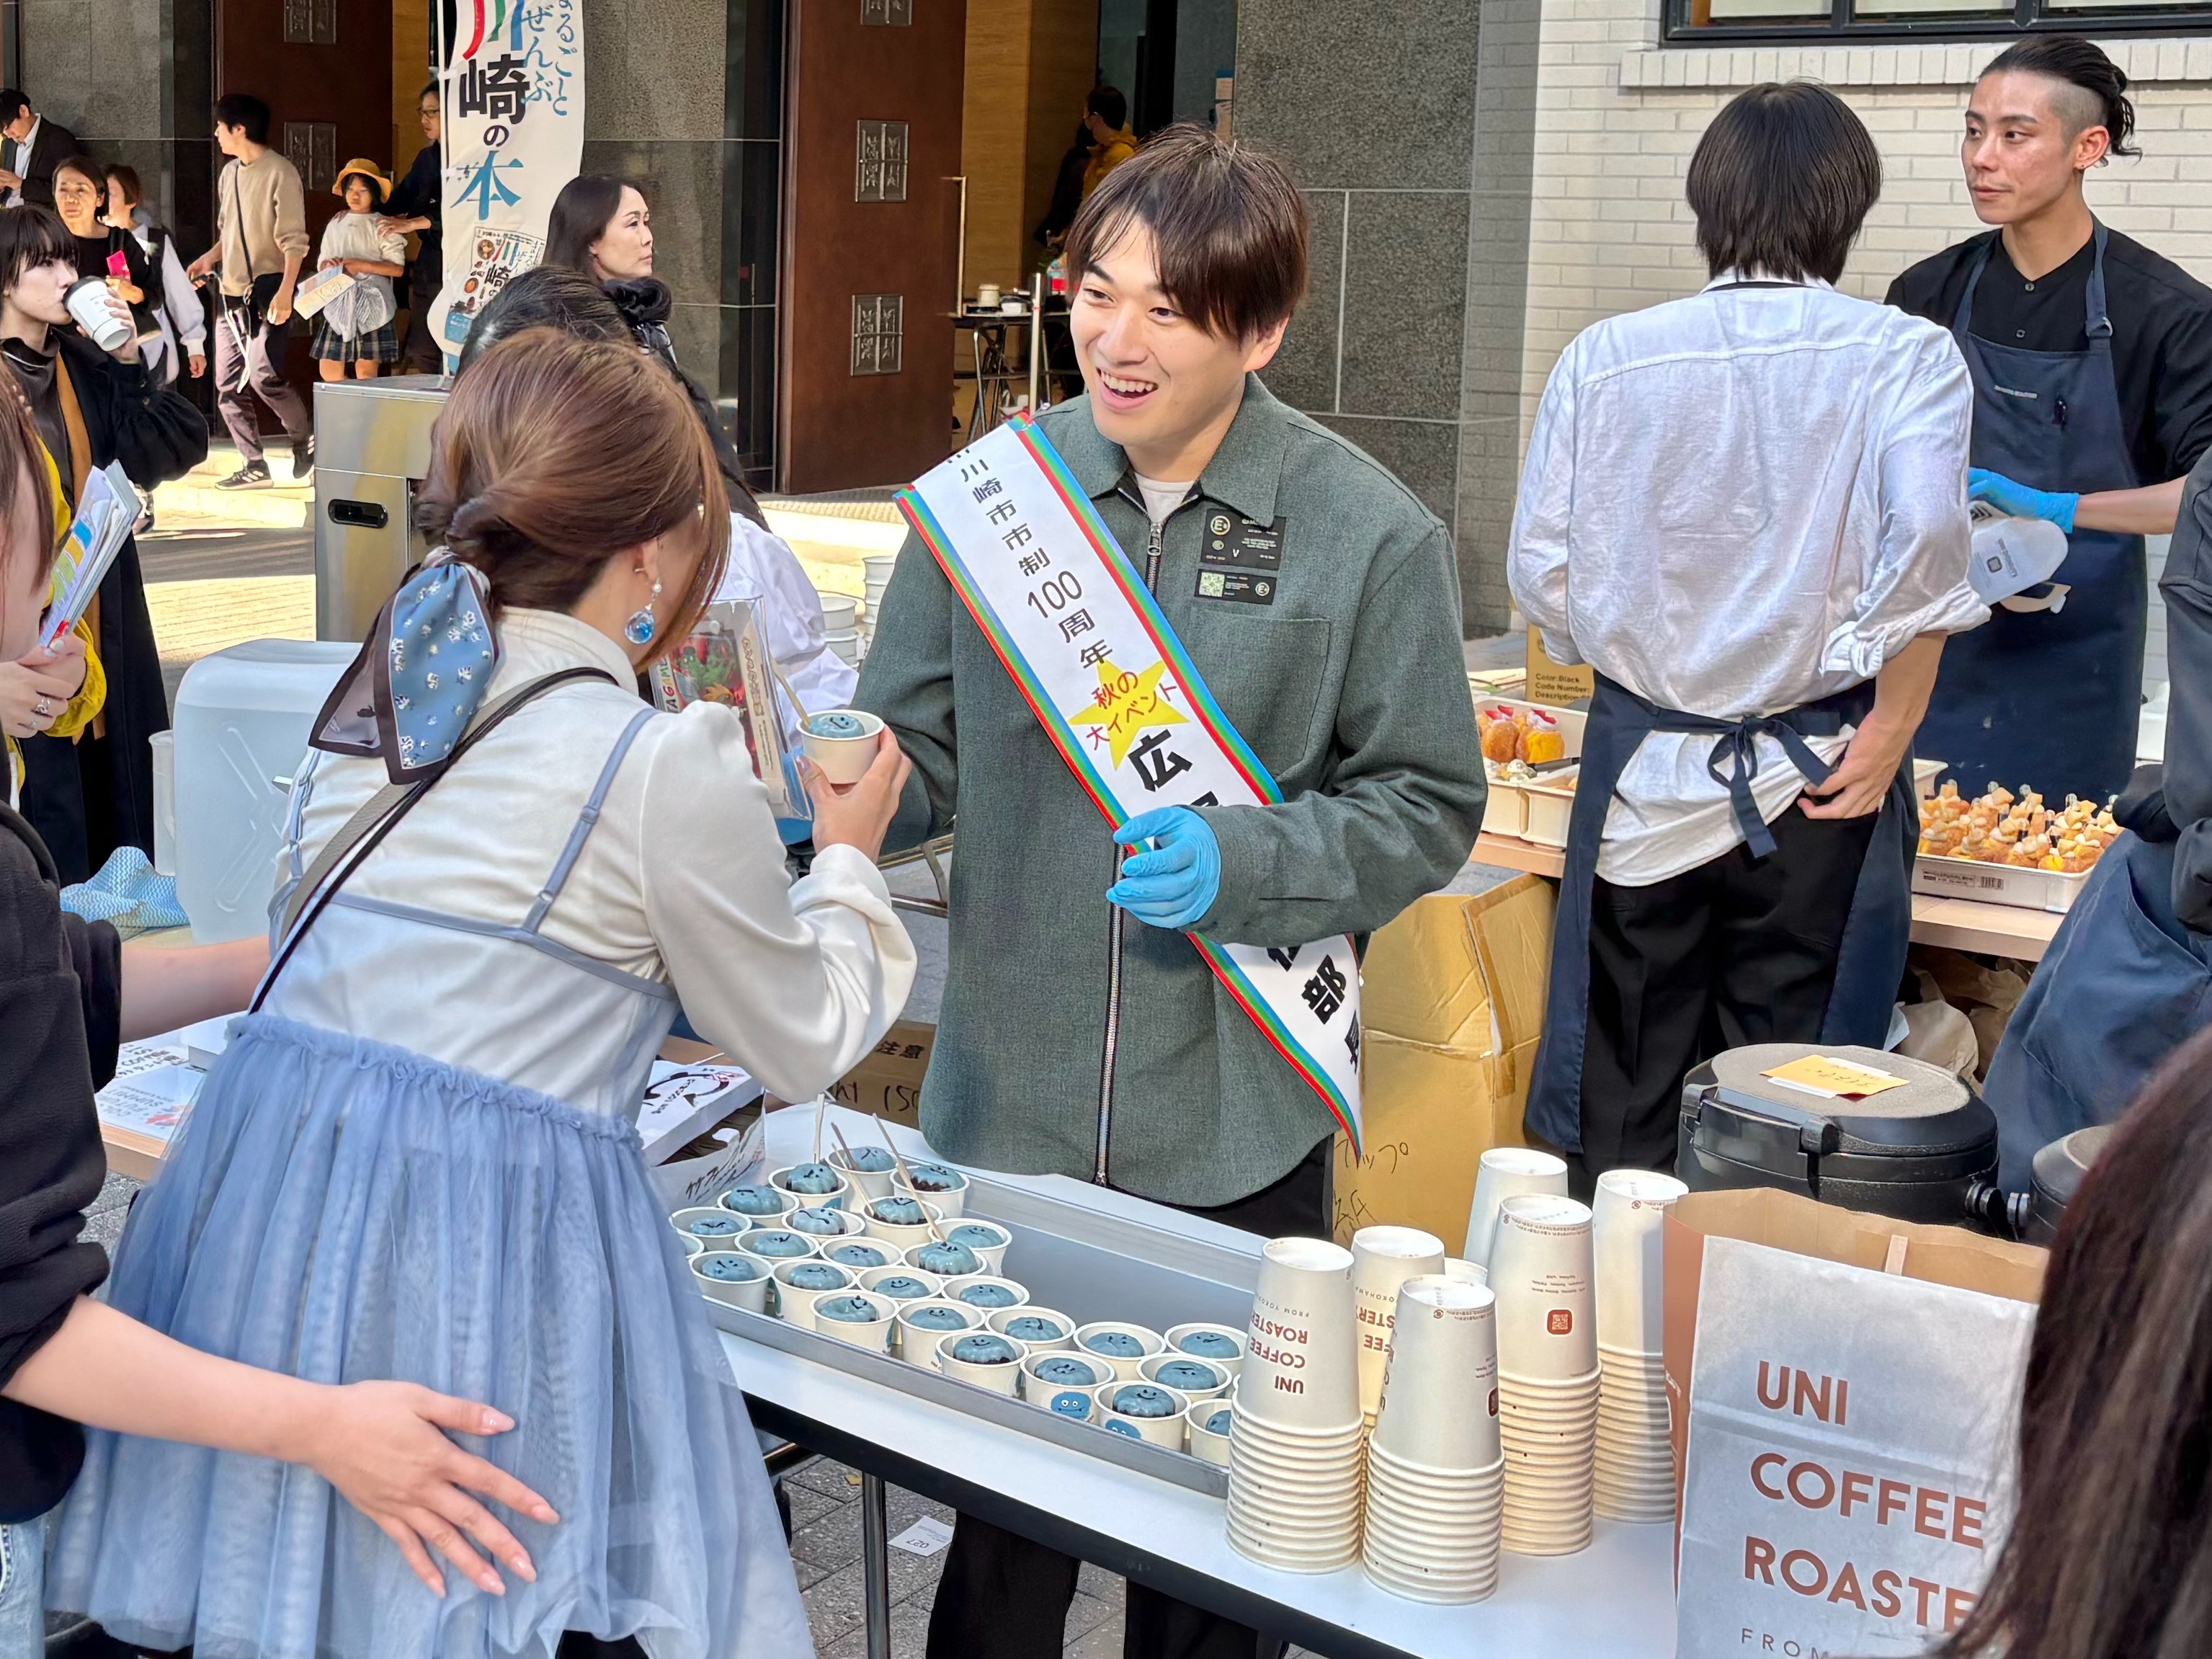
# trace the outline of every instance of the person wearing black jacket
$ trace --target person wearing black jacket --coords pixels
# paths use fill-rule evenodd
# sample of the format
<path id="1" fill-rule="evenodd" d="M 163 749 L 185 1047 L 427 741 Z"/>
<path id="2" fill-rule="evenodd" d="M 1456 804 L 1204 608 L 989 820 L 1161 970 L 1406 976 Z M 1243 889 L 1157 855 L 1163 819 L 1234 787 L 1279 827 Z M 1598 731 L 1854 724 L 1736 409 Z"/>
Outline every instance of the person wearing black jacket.
<path id="1" fill-rule="evenodd" d="M 441 374 L 444 367 L 443 352 L 429 331 L 429 311 L 441 289 L 444 278 L 441 228 L 441 118 L 439 85 L 434 81 L 424 88 L 418 99 L 418 114 L 426 141 L 406 173 L 393 188 L 386 202 L 381 228 L 419 234 L 417 252 L 410 265 L 407 290 L 410 322 L 403 349 L 403 362 L 408 373 Z"/>
<path id="2" fill-rule="evenodd" d="M 2012 1191 L 2027 1191 L 2035 1151 L 2070 1132 L 2116 1118 L 2166 1056 L 2212 1021 L 2212 450 L 2206 451 L 2185 480 L 2159 592 L 2166 608 L 2169 700 L 2162 763 L 2138 767 L 2113 812 L 2129 832 L 2106 850 L 2062 924 L 2012 1018 L 1987 1075 L 1985 1095 L 2000 1121 L 2002 1183 Z"/>
<path id="3" fill-rule="evenodd" d="M 76 276 L 77 240 L 52 210 L 32 207 L 0 213 L 0 355 L 25 396 L 73 507 L 92 471 L 116 461 L 142 489 L 180 476 L 205 458 L 209 440 L 204 419 L 181 394 L 152 382 L 140 362 L 135 334 L 110 355 L 76 331 L 63 297 Z M 108 681 L 106 708 L 91 732 L 76 741 L 39 737 L 25 744 L 24 811 L 46 842 L 65 882 L 84 882 L 119 846 L 154 847 L 150 738 L 170 722 L 136 544 L 127 540 L 100 588 L 94 642 Z M 111 295 L 111 303 L 127 322 L 127 307 Z"/>
<path id="4" fill-rule="evenodd" d="M 73 132 L 35 112 L 22 91 L 10 88 L 0 92 L 0 133 L 7 141 L 4 152 L 0 152 L 0 188 L 6 190 L 6 205 L 35 204 L 51 207 L 53 204 L 52 175 L 58 161 L 81 150 L 81 144 Z"/>
<path id="5" fill-rule="evenodd" d="M 42 1633 L 39 1521 L 75 1481 L 84 1453 L 82 1424 L 307 1464 L 386 1531 L 431 1589 L 444 1594 L 426 1539 L 487 1591 L 499 1592 L 498 1576 L 467 1547 L 467 1534 L 526 1579 L 533 1571 L 521 1547 L 464 1486 L 549 1524 L 557 1518 L 533 1492 L 445 1439 L 439 1428 L 495 1435 L 513 1425 L 485 1407 L 402 1383 L 320 1386 L 214 1358 L 183 1346 L 89 1298 L 108 1272 L 105 1251 L 79 1235 L 106 1174 L 93 1090 L 113 1073 L 121 1039 L 234 1009 L 246 999 L 266 956 L 262 940 L 184 950 L 124 948 L 113 927 L 62 912 L 57 868 L 33 826 L 0 801 L 0 1654 L 34 1653 Z M 0 393 L 0 653 L 27 651 L 45 609 L 57 533 L 31 412 L 11 387 Z"/>

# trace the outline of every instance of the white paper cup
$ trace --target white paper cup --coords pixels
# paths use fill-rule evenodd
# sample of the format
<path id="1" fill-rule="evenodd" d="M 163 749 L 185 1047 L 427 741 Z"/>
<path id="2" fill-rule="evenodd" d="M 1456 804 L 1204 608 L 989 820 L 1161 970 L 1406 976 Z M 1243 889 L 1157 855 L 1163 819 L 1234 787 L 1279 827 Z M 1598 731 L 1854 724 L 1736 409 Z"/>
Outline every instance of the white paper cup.
<path id="1" fill-rule="evenodd" d="M 756 1256 L 767 1263 L 771 1269 L 782 1261 L 819 1258 L 821 1240 L 780 1228 L 750 1228 L 738 1237 L 734 1248 L 742 1253 Z M 790 1249 L 791 1241 L 804 1243 L 804 1249 Z"/>
<path id="2" fill-rule="evenodd" d="M 820 1334 L 872 1352 L 888 1352 L 896 1306 L 891 1301 L 861 1291 L 825 1293 L 814 1298 L 811 1312 L 813 1328 Z M 867 1304 L 872 1316 L 866 1321 L 841 1319 L 824 1313 L 825 1307 L 851 1301 Z"/>
<path id="3" fill-rule="evenodd" d="M 843 708 L 818 711 L 809 715 L 802 728 L 802 748 L 807 758 L 812 761 L 830 783 L 841 786 L 856 783 L 866 775 L 877 757 L 878 738 L 884 727 L 880 718 L 865 710 Z M 857 734 L 845 736 L 824 735 L 816 731 L 817 722 L 830 722 L 842 719 L 856 722 L 861 729 Z"/>
<path id="4" fill-rule="evenodd" d="M 1133 1382 L 1117 1378 L 1100 1385 L 1094 1390 L 1095 1421 L 1108 1431 L 1174 1450 L 1184 1449 L 1187 1414 L 1192 1401 L 1171 1388 L 1140 1381 Z M 1148 1417 L 1124 1413 L 1115 1404 L 1117 1398 L 1130 1391 L 1140 1391 L 1144 1397 L 1164 1396 L 1165 1414 Z"/>
<path id="5" fill-rule="evenodd" d="M 1458 1257 L 1447 1257 L 1443 1267 L 1444 1276 L 1453 1281 L 1487 1285 L 1489 1282 L 1488 1268 L 1485 1266 Z"/>
<path id="6" fill-rule="evenodd" d="M 695 1257 L 705 1252 L 706 1242 L 695 1234 L 679 1234 L 679 1242 L 688 1257 Z"/>
<path id="7" fill-rule="evenodd" d="M 1125 1381 L 1141 1380 L 1139 1368 L 1143 1360 L 1164 1351 L 1164 1339 L 1161 1334 L 1141 1326 L 1110 1321 L 1097 1322 L 1079 1327 L 1075 1334 L 1075 1352 L 1103 1360 L 1112 1367 L 1116 1379 Z M 1137 1352 L 1125 1352 L 1129 1344 L 1109 1342 L 1104 1349 L 1092 1345 L 1096 1338 L 1121 1336 L 1133 1339 Z"/>
<path id="8" fill-rule="evenodd" d="M 1394 1346 L 1374 1438 L 1393 1454 L 1438 1468 L 1476 1470 L 1499 1460 L 1497 1334 L 1494 1299 L 1487 1287 L 1453 1281 L 1438 1274 L 1410 1279 L 1400 1288 Z"/>
<path id="9" fill-rule="evenodd" d="M 817 596 L 825 631 L 840 630 L 854 627 L 860 603 L 854 596 L 840 592 L 817 591 Z"/>
<path id="10" fill-rule="evenodd" d="M 887 1241 L 848 1237 L 823 1239 L 820 1249 L 823 1257 L 860 1274 L 900 1265 L 902 1253 Z"/>
<path id="11" fill-rule="evenodd" d="M 859 1195 L 854 1200 L 855 1206 L 865 1200 L 886 1196 L 891 1192 L 896 1167 L 890 1152 L 878 1146 L 863 1146 L 853 1148 L 850 1158 L 843 1146 L 830 1152 L 824 1160 L 852 1182 Z M 879 1170 L 866 1166 L 878 1161 L 884 1166 Z"/>
<path id="12" fill-rule="evenodd" d="M 1667 1209 L 1687 1192 L 1686 1185 L 1674 1176 L 1649 1171 L 1619 1170 L 1598 1176 L 1592 1206 L 1596 1338 L 1601 1345 L 1656 1356 L 1663 1347 L 1663 1218 Z"/>
<path id="13" fill-rule="evenodd" d="M 1197 1322 L 1171 1326 L 1164 1334 L 1167 1350 L 1186 1353 L 1225 1368 L 1234 1379 L 1242 1374 L 1248 1338 L 1246 1332 L 1228 1326 Z"/>
<path id="14" fill-rule="evenodd" d="M 710 1249 L 733 1249 L 737 1241 L 749 1227 L 746 1219 L 716 1206 L 692 1206 L 674 1211 L 670 1217 L 672 1225 L 679 1235 L 698 1237 Z"/>
<path id="15" fill-rule="evenodd" d="M 1239 1399 L 1254 1415 L 1294 1426 L 1332 1430 L 1361 1422 L 1351 1252 L 1326 1241 L 1289 1237 L 1264 1245 L 1239 1390 Z"/>
<path id="16" fill-rule="evenodd" d="M 948 1241 L 963 1243 L 979 1257 L 984 1274 L 1003 1275 L 1005 1259 L 1012 1242 L 1012 1231 L 999 1224 L 981 1218 L 963 1217 L 946 1220 L 941 1228 Z"/>
<path id="17" fill-rule="evenodd" d="M 1223 1366 L 1168 1350 L 1139 1361 L 1139 1374 L 1141 1378 L 1182 1394 L 1189 1404 L 1221 1398 L 1229 1393 L 1234 1380 Z"/>
<path id="18" fill-rule="evenodd" d="M 102 277 L 82 276 L 68 291 L 64 301 L 70 314 L 103 351 L 114 352 L 131 338 L 132 323 L 127 313 L 118 318 L 111 307 L 112 294 Z"/>
<path id="19" fill-rule="evenodd" d="M 1026 1287 L 1013 1280 L 988 1274 L 974 1274 L 947 1279 L 943 1296 L 979 1309 L 987 1321 L 992 1313 L 1027 1305 L 1030 1295 Z"/>
<path id="20" fill-rule="evenodd" d="M 1016 1395 L 1021 1374 L 1023 1344 L 988 1332 L 971 1331 L 963 1333 L 946 1333 L 941 1336 L 936 1348 L 937 1369 L 955 1380 L 968 1382 L 1009 1396 Z M 1012 1356 L 1000 1363 L 976 1363 L 957 1358 L 953 1350 L 960 1342 L 978 1335 L 1005 1344 Z"/>
<path id="21" fill-rule="evenodd" d="M 762 1182 L 730 1188 L 717 1196 L 716 1206 L 738 1215 L 750 1225 L 779 1225 L 781 1218 L 800 1205 L 800 1199 L 787 1190 Z M 769 1200 L 773 1206 L 767 1208 L 751 1207 Z"/>
<path id="22" fill-rule="evenodd" d="M 1462 1257 L 1480 1266 L 1489 1267 L 1499 1207 L 1505 1198 L 1521 1194 L 1542 1193 L 1565 1196 L 1568 1190 L 1565 1163 L 1556 1156 L 1528 1148 L 1498 1147 L 1481 1153 Z"/>
<path id="23" fill-rule="evenodd" d="M 1352 1242 L 1360 1403 L 1363 1413 L 1371 1419 L 1379 1406 L 1401 1284 L 1414 1277 L 1442 1273 L 1447 1253 L 1441 1239 L 1411 1227 L 1372 1226 L 1355 1231 Z"/>
<path id="24" fill-rule="evenodd" d="M 780 1219 L 780 1224 L 789 1231 L 805 1233 L 819 1240 L 823 1250 L 840 1239 L 860 1236 L 866 1231 L 863 1218 L 853 1211 L 839 1207 L 801 1206 L 788 1212 Z"/>
<path id="25" fill-rule="evenodd" d="M 1021 1340 L 1029 1353 L 1073 1352 L 1077 1323 L 1071 1316 L 1024 1302 L 1015 1306 L 988 1311 L 985 1320 L 986 1329 Z M 1057 1329 L 1058 1336 L 1047 1334 Z"/>
<path id="26" fill-rule="evenodd" d="M 943 1299 L 901 1303 L 895 1317 L 896 1341 L 902 1358 L 929 1369 L 937 1369 L 937 1345 L 941 1335 L 958 1334 L 981 1328 L 982 1320 L 980 1310 Z M 915 1325 L 915 1317 L 921 1310 L 953 1310 L 963 1322 L 957 1330 L 940 1330 L 928 1324 Z"/>
<path id="27" fill-rule="evenodd" d="M 902 1328 L 895 1322 L 897 1310 L 915 1304 L 941 1299 L 942 1282 L 935 1278 L 896 1261 L 884 1267 L 863 1271 L 858 1277 L 860 1289 L 893 1303 L 895 1324 L 891 1334 L 891 1352 L 899 1352 L 902 1340 Z M 918 1294 L 908 1289 L 904 1281 L 917 1283 L 923 1288 Z M 888 1284 L 897 1288 L 885 1288 Z"/>
<path id="28" fill-rule="evenodd" d="M 1491 1289 L 1496 1297 L 1500 1372 L 1529 1379 L 1573 1379 L 1596 1371 L 1590 1210 L 1574 1200 L 1543 1194 L 1518 1194 L 1506 1199 L 1500 1207 L 1491 1267 Z"/>
<path id="29" fill-rule="evenodd" d="M 893 1192 L 919 1198 L 936 1206 L 941 1216 L 949 1220 L 963 1217 L 969 1183 L 967 1175 L 945 1164 L 908 1161 L 904 1174 L 894 1174 Z M 940 1189 L 928 1184 L 939 1178 L 938 1172 L 951 1178 L 952 1185 Z M 908 1187 L 907 1176 L 915 1176 L 925 1184 L 918 1188 Z"/>
<path id="30" fill-rule="evenodd" d="M 691 1257 L 690 1265 L 699 1289 L 709 1299 L 757 1313 L 766 1313 L 769 1285 L 769 1271 L 760 1260 L 735 1251 L 719 1250 Z M 720 1275 L 738 1272 L 744 1270 L 743 1278 L 726 1278 Z"/>
<path id="31" fill-rule="evenodd" d="M 796 1206 L 857 1208 L 854 1197 L 854 1189 L 850 1178 L 825 1163 L 821 1167 L 835 1177 L 836 1185 L 825 1194 L 810 1191 L 791 1184 L 795 1171 L 805 1171 L 800 1180 L 810 1184 L 818 1184 L 820 1178 L 813 1174 L 811 1165 L 787 1166 L 770 1171 L 767 1183 L 777 1190 L 792 1194 Z"/>
<path id="32" fill-rule="evenodd" d="M 1032 1351 L 1025 1355 L 1021 1364 L 1020 1394 L 1030 1405 L 1078 1421 L 1091 1421 L 1095 1410 L 1094 1393 L 1100 1385 L 1113 1380 L 1111 1367 L 1100 1358 L 1061 1350 Z M 1069 1363 L 1051 1369 L 1059 1375 L 1039 1376 L 1038 1367 L 1054 1360 Z M 1079 1381 L 1075 1373 L 1078 1369 L 1092 1380 Z"/>
<path id="33" fill-rule="evenodd" d="M 858 1210 L 866 1236 L 884 1240 L 904 1251 L 937 1241 L 939 1233 L 933 1230 L 932 1222 L 941 1222 L 941 1218 L 935 1206 L 923 1200 L 921 1206 L 927 1220 L 914 1224 L 884 1220 L 876 1212 L 878 1203 L 893 1203 L 909 1195 L 898 1193 L 880 1200 L 863 1200 Z"/>
<path id="34" fill-rule="evenodd" d="M 1186 1431 L 1188 1450 L 1200 1460 L 1226 1468 L 1229 1459 L 1231 1409 L 1224 1400 L 1212 1399 L 1194 1401 L 1186 1413 Z M 1212 1425 L 1218 1421 L 1218 1430 Z"/>
<path id="35" fill-rule="evenodd" d="M 820 1296 L 851 1291 L 856 1283 L 854 1276 L 846 1270 L 813 1257 L 779 1262 L 772 1271 L 780 1317 L 804 1329 L 817 1329 L 812 1313 L 813 1302 Z M 792 1273 L 799 1269 L 806 1269 L 809 1276 L 834 1273 L 840 1282 L 831 1286 L 794 1285 L 792 1282 Z"/>

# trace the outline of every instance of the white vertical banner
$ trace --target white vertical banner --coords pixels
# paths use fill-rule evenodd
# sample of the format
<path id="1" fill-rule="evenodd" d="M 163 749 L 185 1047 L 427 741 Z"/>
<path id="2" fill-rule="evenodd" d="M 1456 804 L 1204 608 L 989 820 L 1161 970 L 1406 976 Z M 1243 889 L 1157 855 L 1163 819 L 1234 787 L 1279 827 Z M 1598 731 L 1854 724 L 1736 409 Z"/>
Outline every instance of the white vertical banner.
<path id="1" fill-rule="evenodd" d="M 443 175 L 444 286 L 429 319 L 431 330 L 450 362 L 460 352 L 477 314 L 514 276 L 541 262 L 553 199 L 580 170 L 583 136 L 585 87 L 581 0 L 458 0 L 456 40 L 441 43 Z"/>

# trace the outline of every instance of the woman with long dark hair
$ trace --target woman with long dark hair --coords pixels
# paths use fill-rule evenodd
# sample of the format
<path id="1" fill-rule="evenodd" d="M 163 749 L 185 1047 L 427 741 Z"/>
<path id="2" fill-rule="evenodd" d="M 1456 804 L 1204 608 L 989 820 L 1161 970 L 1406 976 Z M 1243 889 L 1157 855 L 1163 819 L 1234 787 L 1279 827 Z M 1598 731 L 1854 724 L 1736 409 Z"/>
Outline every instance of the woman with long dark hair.
<path id="1" fill-rule="evenodd" d="M 550 210 L 544 263 L 578 270 L 600 283 L 647 277 L 653 275 L 653 241 L 650 227 L 650 210 L 640 185 L 611 175 L 586 173 L 573 178 L 559 192 Z"/>
<path id="2" fill-rule="evenodd" d="M 2212 1030 L 2203 1031 L 2171 1057 L 2120 1121 L 2073 1199 L 2054 1244 L 2031 1348 L 2021 1406 L 2016 1516 L 1979 1601 L 1942 1652 L 1948 1659 L 2174 1659 L 2212 1650 Z"/>

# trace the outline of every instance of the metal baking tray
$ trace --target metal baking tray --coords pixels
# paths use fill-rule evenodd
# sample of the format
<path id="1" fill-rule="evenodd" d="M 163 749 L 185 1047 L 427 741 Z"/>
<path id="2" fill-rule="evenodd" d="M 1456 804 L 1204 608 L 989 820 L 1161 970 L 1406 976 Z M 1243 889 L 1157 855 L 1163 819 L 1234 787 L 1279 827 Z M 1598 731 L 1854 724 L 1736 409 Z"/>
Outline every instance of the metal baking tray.
<path id="1" fill-rule="evenodd" d="M 1029 1288 L 1032 1302 L 1085 1323 L 1106 1320 L 1137 1323 L 1159 1332 L 1188 1322 L 1248 1326 L 1260 1257 L 1091 1209 L 967 1170 L 970 1182 L 964 1215 L 998 1222 L 1012 1233 L 1004 1275 Z M 716 1327 L 732 1334 L 904 1392 L 916 1398 L 1216 1498 L 1226 1498 L 1228 1471 L 1220 1466 L 1054 1413 L 883 1353 L 871 1352 L 775 1318 L 702 1298 Z"/>

